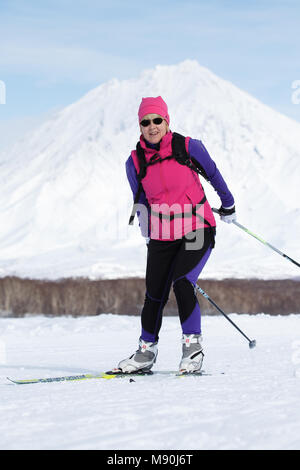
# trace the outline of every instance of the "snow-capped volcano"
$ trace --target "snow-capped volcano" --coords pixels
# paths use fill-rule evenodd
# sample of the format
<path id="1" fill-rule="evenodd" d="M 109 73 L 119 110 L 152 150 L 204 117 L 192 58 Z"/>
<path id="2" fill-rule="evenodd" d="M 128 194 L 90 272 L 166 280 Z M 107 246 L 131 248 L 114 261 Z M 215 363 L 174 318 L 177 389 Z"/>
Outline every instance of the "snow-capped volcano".
<path id="1" fill-rule="evenodd" d="M 0 156 L 0 276 L 11 274 L 36 278 L 58 278 L 71 276 L 104 277 L 121 277 L 129 275 L 143 275 L 146 257 L 144 240 L 140 236 L 137 221 L 134 228 L 127 226 L 132 202 L 132 196 L 126 177 L 124 164 L 139 137 L 137 110 L 142 97 L 161 95 L 168 104 L 171 130 L 202 140 L 224 177 L 236 201 L 238 221 L 299 261 L 300 257 L 299 237 L 300 229 L 299 191 L 300 147 L 300 124 L 276 112 L 230 83 L 218 77 L 194 61 L 185 61 L 176 66 L 158 66 L 152 70 L 146 70 L 138 78 L 124 81 L 112 80 L 92 90 L 81 99 L 67 107 Z M 203 273 L 203 277 L 257 277 L 274 278 L 299 276 L 298 268 L 266 248 L 234 226 L 219 222 L 217 230 L 216 248 Z M 210 185 L 204 184 L 207 196 L 212 206 L 219 207 L 220 201 Z"/>

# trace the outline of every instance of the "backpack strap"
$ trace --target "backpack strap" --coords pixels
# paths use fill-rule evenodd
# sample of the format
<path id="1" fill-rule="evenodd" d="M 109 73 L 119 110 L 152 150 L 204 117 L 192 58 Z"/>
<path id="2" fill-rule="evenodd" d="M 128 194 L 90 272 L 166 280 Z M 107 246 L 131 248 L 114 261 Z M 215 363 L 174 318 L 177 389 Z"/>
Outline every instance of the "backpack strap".
<path id="1" fill-rule="evenodd" d="M 131 215 L 130 216 L 129 221 L 129 225 L 133 225 L 136 209 L 135 207 L 138 202 L 139 201 L 142 190 L 142 179 L 146 176 L 147 168 L 150 165 L 146 163 L 145 153 L 139 142 L 138 142 L 136 146 L 136 151 L 138 159 L 139 165 L 139 172 L 137 176 L 138 184 L 138 188 L 136 194 L 134 198 L 134 202 Z"/>
<path id="2" fill-rule="evenodd" d="M 172 139 L 172 155 L 176 160 L 179 164 L 189 166 L 188 163 L 190 159 L 186 149 L 185 138 L 185 137 L 180 134 L 173 132 Z"/>
<path id="3" fill-rule="evenodd" d="M 189 155 L 186 149 L 185 141 L 185 137 L 179 134 L 174 132 L 172 142 L 172 152 L 178 163 L 184 165 L 188 166 L 191 170 L 201 175 L 204 179 L 209 180 L 207 175 L 204 169 L 200 163 L 195 159 Z"/>
<path id="4" fill-rule="evenodd" d="M 136 151 L 138 159 L 139 165 L 139 169 L 138 178 L 139 182 L 146 176 L 147 166 L 145 155 L 145 153 L 139 141 L 136 146 Z"/>

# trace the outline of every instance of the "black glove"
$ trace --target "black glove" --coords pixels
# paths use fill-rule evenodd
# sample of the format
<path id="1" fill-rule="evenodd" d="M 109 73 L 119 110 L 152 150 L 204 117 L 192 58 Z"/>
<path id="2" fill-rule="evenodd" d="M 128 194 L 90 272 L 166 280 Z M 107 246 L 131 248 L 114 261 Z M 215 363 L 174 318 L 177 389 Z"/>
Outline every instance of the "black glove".
<path id="1" fill-rule="evenodd" d="M 227 223 L 231 223 L 235 221 L 236 219 L 235 205 L 229 208 L 224 208 L 222 205 L 219 210 L 219 213 L 221 220 Z"/>

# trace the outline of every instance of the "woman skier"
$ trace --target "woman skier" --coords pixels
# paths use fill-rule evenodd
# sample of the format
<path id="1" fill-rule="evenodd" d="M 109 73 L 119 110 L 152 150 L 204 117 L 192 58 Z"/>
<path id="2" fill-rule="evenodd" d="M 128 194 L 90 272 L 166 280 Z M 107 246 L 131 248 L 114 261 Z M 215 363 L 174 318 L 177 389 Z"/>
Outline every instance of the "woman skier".
<path id="1" fill-rule="evenodd" d="M 148 247 L 148 253 L 146 273 L 146 293 L 144 305 L 141 314 L 141 331 L 138 350 L 118 364 L 119 371 L 126 373 L 133 373 L 150 370 L 157 359 L 159 333 L 162 321 L 163 309 L 168 299 L 170 289 L 172 284 L 177 303 L 182 332 L 182 356 L 179 366 L 179 373 L 196 373 L 200 371 L 204 357 L 201 333 L 201 313 L 194 289 L 195 284 L 214 246 L 215 230 L 216 223 L 199 178 L 199 173 L 211 183 L 221 200 L 220 216 L 223 221 L 230 223 L 236 218 L 234 199 L 223 178 L 201 141 L 179 135 L 169 130 L 170 119 L 166 102 L 159 96 L 143 98 L 138 111 L 138 115 L 141 135 L 136 150 L 132 151 L 126 163 L 127 176 L 134 198 L 134 207 L 130 222 L 133 223 L 134 213 L 137 212 L 142 233 L 145 237 Z"/>

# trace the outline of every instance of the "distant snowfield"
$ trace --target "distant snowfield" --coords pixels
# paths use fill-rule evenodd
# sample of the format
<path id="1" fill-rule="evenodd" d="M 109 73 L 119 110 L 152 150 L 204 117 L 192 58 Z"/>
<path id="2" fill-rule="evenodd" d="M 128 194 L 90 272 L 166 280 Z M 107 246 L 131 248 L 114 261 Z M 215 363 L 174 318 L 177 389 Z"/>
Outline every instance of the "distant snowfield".
<path id="1" fill-rule="evenodd" d="M 0 319 L 0 449 L 170 449 L 300 449 L 300 316 L 230 315 L 251 339 L 257 339 L 257 349 L 250 350 L 247 343 L 222 316 L 205 316 L 202 320 L 205 351 L 204 369 L 213 376 L 180 378 L 166 376 L 138 377 L 131 384 L 128 379 L 108 380 L 94 380 L 18 386 L 9 383 L 5 377 L 28 378 L 56 376 L 108 370 L 136 349 L 140 318 L 105 314 L 95 317 L 29 317 L 17 319 Z M 177 370 L 181 352 L 179 319 L 175 317 L 165 317 L 161 333 L 158 359 L 154 370 Z"/>
<path id="2" fill-rule="evenodd" d="M 202 140 L 220 170 L 235 198 L 239 222 L 299 262 L 300 258 L 299 234 L 300 230 L 299 187 L 300 153 L 299 141 L 300 124 L 276 112 L 229 82 L 215 75 L 195 61 L 188 60 L 173 66 L 158 66 L 151 70 L 146 70 L 135 79 L 121 81 L 114 79 L 92 90 L 76 102 L 66 107 L 41 125 L 33 132 L 0 155 L 0 276 L 13 275 L 38 279 L 54 279 L 83 276 L 92 279 L 143 276 L 145 268 L 145 241 L 140 237 L 138 225 L 127 227 L 132 204 L 132 196 L 125 173 L 125 162 L 139 138 L 137 112 L 142 96 L 161 96 L 168 102 L 171 130 Z M 299 268 L 286 261 L 237 228 L 218 221 L 216 248 L 202 276 L 208 278 L 250 278 L 274 279 L 299 277 Z M 219 207 L 221 202 L 209 184 L 203 183 L 211 206 Z"/>

